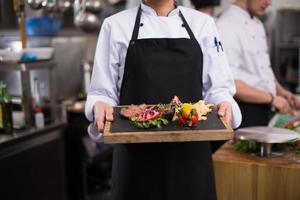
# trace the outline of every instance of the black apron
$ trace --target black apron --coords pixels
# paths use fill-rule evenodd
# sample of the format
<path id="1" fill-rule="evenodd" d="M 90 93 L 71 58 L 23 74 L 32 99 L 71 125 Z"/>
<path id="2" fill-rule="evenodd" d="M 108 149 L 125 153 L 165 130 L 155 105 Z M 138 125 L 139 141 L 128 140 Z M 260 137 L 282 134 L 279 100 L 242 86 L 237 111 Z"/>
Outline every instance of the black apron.
<path id="1" fill-rule="evenodd" d="M 209 142 L 184 142 L 180 143 L 153 143 L 117 145 L 114 146 L 112 184 L 112 200 L 181 200 L 185 199 L 190 200 L 207 200 L 216 199 L 210 146 Z M 183 23 L 182 27 L 177 28 L 185 28 L 191 38 L 179 38 L 173 39 L 169 38 L 137 39 L 140 26 L 141 6 L 138 11 L 131 41 L 130 40 L 126 58 L 124 76 L 121 88 L 120 97 L 120 104 L 124 105 L 145 103 L 149 104 L 164 103 L 169 103 L 175 94 L 184 102 L 193 102 L 202 99 L 202 79 L 203 57 L 202 51 L 189 26 L 180 12 Z"/>
<path id="2" fill-rule="evenodd" d="M 237 102 L 240 108 L 242 116 L 242 122 L 239 128 L 253 126 L 267 126 L 272 115 L 271 107 L 270 104 L 265 104 L 247 103 L 246 103 L 238 101 Z"/>

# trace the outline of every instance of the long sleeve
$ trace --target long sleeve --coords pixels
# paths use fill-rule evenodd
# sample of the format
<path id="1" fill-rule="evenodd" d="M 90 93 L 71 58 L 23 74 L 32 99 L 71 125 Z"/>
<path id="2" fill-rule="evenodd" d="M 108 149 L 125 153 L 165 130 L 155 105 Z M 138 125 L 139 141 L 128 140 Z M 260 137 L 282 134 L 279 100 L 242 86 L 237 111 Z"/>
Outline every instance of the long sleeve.
<path id="1" fill-rule="evenodd" d="M 85 113 L 88 120 L 93 121 L 93 108 L 94 104 L 98 101 L 102 101 L 113 106 L 119 104 L 118 93 L 118 88 L 117 84 L 119 75 L 119 59 L 115 43 L 111 41 L 112 35 L 111 28 L 105 19 L 101 28 L 100 33 L 97 44 L 91 82 L 89 90 L 85 107 Z"/>
<path id="2" fill-rule="evenodd" d="M 236 91 L 234 81 L 228 63 L 226 56 L 221 45 L 218 50 L 215 44 L 215 40 L 220 41 L 220 39 L 214 20 L 210 19 L 206 25 L 206 30 L 209 30 L 209 32 L 205 38 L 200 41 L 203 50 L 204 62 L 203 75 L 203 79 L 204 99 L 209 102 L 216 104 L 226 101 L 231 103 L 232 109 L 232 127 L 237 128 L 240 124 L 242 119 L 241 114 L 239 107 L 233 97 Z"/>

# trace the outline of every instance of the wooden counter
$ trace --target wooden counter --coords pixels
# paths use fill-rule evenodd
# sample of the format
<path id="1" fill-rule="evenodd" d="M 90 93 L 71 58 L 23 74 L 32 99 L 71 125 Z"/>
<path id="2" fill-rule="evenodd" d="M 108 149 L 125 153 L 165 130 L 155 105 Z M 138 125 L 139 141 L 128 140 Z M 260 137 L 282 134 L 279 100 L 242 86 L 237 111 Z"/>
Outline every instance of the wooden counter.
<path id="1" fill-rule="evenodd" d="M 214 167 L 218 200 L 300 200 L 300 165 L 287 156 L 272 158 L 263 158 L 244 153 L 236 152 L 231 145 L 225 143 L 213 156 Z"/>

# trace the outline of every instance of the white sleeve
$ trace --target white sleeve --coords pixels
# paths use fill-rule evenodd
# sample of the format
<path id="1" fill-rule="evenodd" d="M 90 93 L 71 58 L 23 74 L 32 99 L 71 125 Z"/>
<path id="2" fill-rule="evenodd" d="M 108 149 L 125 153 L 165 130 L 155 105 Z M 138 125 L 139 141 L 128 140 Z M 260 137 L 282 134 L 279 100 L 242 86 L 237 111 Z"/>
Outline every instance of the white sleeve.
<path id="1" fill-rule="evenodd" d="M 94 104 L 98 101 L 102 101 L 113 106 L 119 103 L 117 87 L 118 76 L 119 59 L 117 51 L 116 44 L 112 40 L 112 35 L 111 26 L 108 21 L 109 20 L 104 20 L 103 24 L 101 28 L 98 40 L 96 49 L 93 69 L 90 87 L 87 97 L 85 108 L 85 115 L 89 121 L 93 121 L 93 108 Z"/>
<path id="2" fill-rule="evenodd" d="M 203 53 L 203 78 L 204 100 L 216 104 L 226 101 L 231 103 L 232 109 L 232 127 L 237 128 L 240 124 L 242 119 L 240 110 L 238 105 L 232 96 L 236 93 L 235 85 L 228 63 L 226 56 L 223 50 L 223 45 L 219 45 L 220 38 L 215 24 L 213 19 L 209 19 L 210 20 L 206 25 L 205 29 L 209 31 L 206 37 L 200 41 Z M 218 41 L 219 46 L 214 42 Z"/>

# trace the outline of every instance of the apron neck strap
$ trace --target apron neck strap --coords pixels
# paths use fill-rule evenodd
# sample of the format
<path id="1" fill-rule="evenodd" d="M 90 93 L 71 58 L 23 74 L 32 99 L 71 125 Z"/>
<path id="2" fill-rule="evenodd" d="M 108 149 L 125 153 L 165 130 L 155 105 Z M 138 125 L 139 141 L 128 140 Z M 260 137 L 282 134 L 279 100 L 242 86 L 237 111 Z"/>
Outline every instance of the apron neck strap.
<path id="1" fill-rule="evenodd" d="M 138 36 L 140 24 L 141 13 L 142 9 L 141 8 L 141 4 L 138 9 L 138 10 L 135 23 L 133 32 L 132 37 L 132 38 L 130 39 L 135 40 L 139 37 Z"/>
<path id="2" fill-rule="evenodd" d="M 190 38 L 191 39 L 196 40 L 194 35 L 191 29 L 183 15 L 181 11 L 179 9 L 179 15 L 181 18 L 183 22 L 184 27 L 187 31 Z"/>
<path id="3" fill-rule="evenodd" d="M 139 32 L 140 24 L 141 15 L 142 11 L 141 4 L 138 9 L 137 15 L 136 18 L 133 32 L 132 37 L 131 39 L 133 40 L 137 40 Z M 181 11 L 179 9 L 179 15 L 181 18 L 182 19 L 184 28 L 186 29 L 190 38 L 190 39 L 194 39 L 195 41 L 195 37 L 191 29 L 185 19 Z"/>

